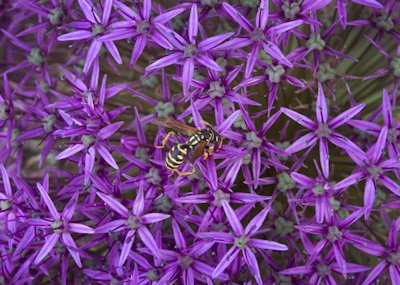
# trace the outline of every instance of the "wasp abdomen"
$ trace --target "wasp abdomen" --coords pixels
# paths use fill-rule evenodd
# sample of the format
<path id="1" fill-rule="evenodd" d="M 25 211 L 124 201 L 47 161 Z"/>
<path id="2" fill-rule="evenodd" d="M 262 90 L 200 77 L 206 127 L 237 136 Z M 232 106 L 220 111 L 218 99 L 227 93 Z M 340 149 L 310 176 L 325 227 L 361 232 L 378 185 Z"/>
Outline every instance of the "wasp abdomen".
<path id="1" fill-rule="evenodd" d="M 178 145 L 174 145 L 168 153 L 166 159 L 166 168 L 169 170 L 176 170 L 182 163 L 183 165 L 184 160 L 188 153 L 188 145 L 186 144 L 176 144 Z"/>

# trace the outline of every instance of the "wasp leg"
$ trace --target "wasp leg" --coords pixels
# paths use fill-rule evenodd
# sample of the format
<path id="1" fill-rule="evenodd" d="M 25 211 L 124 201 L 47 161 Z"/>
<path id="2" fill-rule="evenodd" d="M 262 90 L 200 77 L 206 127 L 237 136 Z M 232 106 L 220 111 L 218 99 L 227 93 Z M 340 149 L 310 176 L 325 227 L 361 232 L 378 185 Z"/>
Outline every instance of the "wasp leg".
<path id="1" fill-rule="evenodd" d="M 164 148 L 164 147 L 169 139 L 172 135 L 175 135 L 175 132 L 171 131 L 167 134 L 167 136 L 162 140 L 162 144 L 158 146 L 155 146 L 155 148 L 160 149 Z"/>
<path id="2" fill-rule="evenodd" d="M 203 154 L 203 160 L 206 160 L 209 156 L 213 155 L 214 151 L 214 146 L 208 146 L 205 150 L 205 152 Z"/>
<path id="3" fill-rule="evenodd" d="M 209 123 L 207 121 L 201 120 L 200 123 L 203 123 L 207 126 L 212 128 L 213 126 Z"/>
<path id="4" fill-rule="evenodd" d="M 195 173 L 195 168 L 192 168 L 192 170 L 187 172 L 182 172 L 178 170 L 174 170 L 173 172 L 175 172 L 180 176 L 186 176 L 191 175 Z"/>
<path id="5" fill-rule="evenodd" d="M 223 139 L 221 138 L 218 144 L 216 151 L 219 151 L 222 147 L 223 143 Z"/>

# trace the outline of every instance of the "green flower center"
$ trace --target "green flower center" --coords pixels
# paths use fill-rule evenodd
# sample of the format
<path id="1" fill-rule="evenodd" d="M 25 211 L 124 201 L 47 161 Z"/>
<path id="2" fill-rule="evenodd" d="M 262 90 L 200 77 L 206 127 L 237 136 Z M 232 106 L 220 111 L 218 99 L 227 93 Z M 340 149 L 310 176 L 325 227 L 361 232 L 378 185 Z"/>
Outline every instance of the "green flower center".
<path id="1" fill-rule="evenodd" d="M 5 103 L 0 103 L 0 120 L 7 120 L 9 117 L 9 106 Z"/>
<path id="2" fill-rule="evenodd" d="M 289 1 L 285 1 L 281 7 L 282 11 L 283 10 L 285 18 L 289 19 L 293 19 L 297 14 L 300 10 L 300 6 L 299 5 L 297 2 L 291 3 Z"/>
<path id="3" fill-rule="evenodd" d="M 157 117 L 160 118 L 164 118 L 168 117 L 172 114 L 173 114 L 175 108 L 173 104 L 170 102 L 159 102 L 154 108 L 157 114 Z"/>
<path id="4" fill-rule="evenodd" d="M 48 18 L 51 24 L 56 25 L 58 25 L 60 22 L 64 14 L 63 10 L 60 8 L 55 8 L 49 13 Z"/>
<path id="5" fill-rule="evenodd" d="M 40 87 L 43 92 L 46 93 L 50 91 L 50 86 L 44 81 L 40 81 Z"/>
<path id="6" fill-rule="evenodd" d="M 400 77 L 400 58 L 396 57 L 391 60 L 390 64 L 392 68 L 394 76 L 399 77 Z"/>
<path id="7" fill-rule="evenodd" d="M 42 56 L 39 48 L 33 48 L 31 51 L 30 55 L 27 57 L 29 62 L 34 65 L 38 65 L 37 66 L 41 65 L 43 61 L 43 57 Z"/>
<path id="8" fill-rule="evenodd" d="M 197 47 L 195 45 L 191 44 L 187 45 L 184 49 L 184 53 L 185 57 L 192 57 L 196 55 L 197 53 Z"/>
<path id="9" fill-rule="evenodd" d="M 332 68 L 329 64 L 330 63 L 321 63 L 318 68 L 318 70 L 316 74 L 316 77 L 319 81 L 324 82 L 330 80 L 332 80 L 336 78 L 337 74 L 336 70 Z"/>
<path id="10" fill-rule="evenodd" d="M 243 130 L 247 130 L 247 127 L 242 116 L 241 117 L 241 113 L 236 119 L 233 125 L 234 125 L 235 128 L 239 128 Z"/>
<path id="11" fill-rule="evenodd" d="M 193 261 L 192 257 L 188 255 L 184 255 L 186 256 L 181 256 L 178 258 L 179 262 L 179 266 L 180 265 L 182 269 L 188 269 L 192 263 Z"/>
<path id="12" fill-rule="evenodd" d="M 314 33 L 313 35 L 312 33 L 309 39 L 306 43 L 306 47 L 309 49 L 315 49 L 321 51 L 323 50 L 326 45 L 325 41 L 322 39 L 320 34 Z"/>
<path id="13" fill-rule="evenodd" d="M 388 141 L 390 143 L 397 143 L 398 139 L 398 138 L 400 135 L 400 130 L 399 130 L 395 128 L 392 128 L 388 130 L 387 142 Z"/>
<path id="14" fill-rule="evenodd" d="M 330 226 L 328 229 L 327 239 L 331 242 L 333 243 L 334 242 L 342 239 L 343 235 L 343 233 L 339 230 L 337 226 Z"/>
<path id="15" fill-rule="evenodd" d="M 4 200 L 2 201 L 0 201 L 0 207 L 1 211 L 5 211 L 9 209 L 11 207 L 12 203 L 10 201 Z"/>
<path id="16" fill-rule="evenodd" d="M 370 177 L 375 180 L 378 180 L 381 175 L 383 174 L 383 170 L 382 168 L 378 166 L 373 165 L 369 167 L 368 168 L 367 170 Z"/>
<path id="17" fill-rule="evenodd" d="M 331 269 L 326 265 L 322 263 L 321 263 L 317 265 L 317 271 L 319 276 L 326 276 L 331 274 Z"/>
<path id="18" fill-rule="evenodd" d="M 54 124 L 56 123 L 57 119 L 55 115 L 48 115 L 43 118 L 43 124 L 42 122 L 45 132 L 48 133 L 52 132 L 54 129 Z"/>
<path id="19" fill-rule="evenodd" d="M 144 20 L 137 24 L 136 29 L 138 33 L 146 35 L 149 34 L 150 30 L 150 24 L 148 20 Z"/>
<path id="20" fill-rule="evenodd" d="M 147 149 L 142 147 L 138 147 L 137 149 L 136 147 L 135 153 L 135 157 L 139 159 L 144 162 L 148 162 L 150 157 L 149 156 L 148 151 Z"/>
<path id="21" fill-rule="evenodd" d="M 262 42 L 265 38 L 264 31 L 260 28 L 255 28 L 250 34 L 250 36 L 251 40 L 259 42 Z"/>
<path id="22" fill-rule="evenodd" d="M 285 236 L 290 233 L 293 232 L 294 228 L 294 224 L 292 221 L 288 221 L 281 217 L 278 217 L 274 222 L 275 227 L 277 232 L 280 236 Z"/>
<path id="23" fill-rule="evenodd" d="M 376 21 L 376 25 L 380 28 L 388 32 L 389 31 L 391 31 L 394 27 L 394 23 L 392 17 L 386 14 L 383 14 L 383 15 L 377 18 Z"/>
<path id="24" fill-rule="evenodd" d="M 400 252 L 392 252 L 394 253 L 389 253 L 386 259 L 389 263 L 395 266 L 398 265 L 400 265 Z"/>
<path id="25" fill-rule="evenodd" d="M 266 74 L 268 75 L 270 83 L 279 83 L 282 75 L 285 73 L 285 70 L 283 66 L 282 65 L 278 65 L 276 66 L 272 65 L 267 69 L 266 70 Z"/>
<path id="26" fill-rule="evenodd" d="M 312 190 L 313 193 L 318 196 L 319 195 L 324 195 L 326 191 L 325 190 L 324 185 L 321 183 L 317 183 L 313 189 Z"/>
<path id="27" fill-rule="evenodd" d="M 162 179 L 160 173 L 160 171 L 156 168 L 151 168 L 147 174 L 146 173 L 147 182 L 152 184 L 155 185 L 159 185 L 161 183 Z"/>
<path id="28" fill-rule="evenodd" d="M 156 208 L 157 209 L 163 212 L 167 212 L 166 213 L 170 212 L 173 206 L 171 199 L 167 196 L 163 196 L 157 199 L 156 199 L 154 203 Z"/>
<path id="29" fill-rule="evenodd" d="M 247 246 L 247 242 L 248 244 L 249 238 L 244 236 L 242 237 L 235 238 L 234 243 L 234 245 L 240 249 L 244 250 Z"/>
<path id="30" fill-rule="evenodd" d="M 248 165 L 251 161 L 251 156 L 248 152 L 247 154 L 243 156 L 242 161 L 242 165 Z"/>
<path id="31" fill-rule="evenodd" d="M 162 274 L 161 270 L 160 270 L 156 268 L 150 268 L 152 269 L 148 270 L 146 274 L 147 278 L 154 282 L 159 281 L 161 278 Z"/>
<path id="32" fill-rule="evenodd" d="M 222 206 L 222 200 L 224 200 L 228 202 L 229 204 L 230 200 L 230 195 L 228 193 L 224 193 L 222 190 L 218 190 L 213 193 L 214 198 L 214 202 L 213 202 L 215 206 L 220 207 Z"/>
<path id="33" fill-rule="evenodd" d="M 129 217 L 125 223 L 125 225 L 129 227 L 130 229 L 135 230 L 140 227 L 140 222 L 138 218 L 139 217 L 137 217 L 133 215 L 129 216 Z"/>
<path id="34" fill-rule="evenodd" d="M 332 133 L 332 132 L 328 125 L 324 123 L 321 123 L 318 127 L 318 128 L 315 132 L 317 136 L 317 137 L 321 138 L 325 138 L 329 137 Z"/>
<path id="35" fill-rule="evenodd" d="M 104 32 L 104 27 L 101 25 L 96 24 L 96 26 L 95 24 L 92 28 L 92 33 L 94 37 L 95 37 L 100 34 Z"/>
<path id="36" fill-rule="evenodd" d="M 282 172 L 277 175 L 278 181 L 278 188 L 281 192 L 285 192 L 290 189 L 293 189 L 295 186 L 295 181 L 291 178 L 287 172 Z"/>
<path id="37" fill-rule="evenodd" d="M 58 220 L 54 221 L 51 225 L 52 230 L 53 228 L 54 233 L 58 233 L 58 234 L 62 233 L 62 226 L 63 224 L 61 220 Z"/>
<path id="38" fill-rule="evenodd" d="M 259 148 L 260 147 L 262 143 L 262 139 L 258 137 L 256 133 L 254 132 L 248 132 L 246 135 L 246 142 L 243 144 L 248 147 L 247 148 L 251 149 L 255 148 Z"/>
<path id="39" fill-rule="evenodd" d="M 209 84 L 209 86 L 208 95 L 212 98 L 220 97 L 220 98 L 224 96 L 225 92 L 225 90 L 224 86 L 222 86 L 220 81 L 214 81 Z"/>
<path id="40" fill-rule="evenodd" d="M 93 141 L 95 140 L 93 136 L 85 135 L 82 136 L 82 140 L 83 146 L 84 144 L 87 148 L 91 143 L 95 142 Z"/>

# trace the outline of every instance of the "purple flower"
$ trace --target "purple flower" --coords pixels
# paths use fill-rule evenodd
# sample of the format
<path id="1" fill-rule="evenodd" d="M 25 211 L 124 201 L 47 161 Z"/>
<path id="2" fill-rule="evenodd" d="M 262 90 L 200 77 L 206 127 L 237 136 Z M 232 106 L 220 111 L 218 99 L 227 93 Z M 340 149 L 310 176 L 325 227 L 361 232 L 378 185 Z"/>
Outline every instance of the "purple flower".
<path id="1" fill-rule="evenodd" d="M 243 256 L 245 262 L 250 269 L 258 284 L 263 284 L 258 263 L 252 248 L 260 250 L 272 250 L 283 251 L 288 250 L 287 246 L 276 242 L 254 238 L 253 236 L 257 235 L 258 231 L 262 225 L 268 213 L 269 208 L 265 208 L 251 220 L 244 229 L 237 215 L 226 200 L 221 200 L 221 204 L 224 210 L 226 216 L 233 231 L 233 233 L 215 232 L 201 232 L 197 233 L 197 236 L 207 241 L 211 241 L 215 243 L 230 244 L 232 246 L 222 258 L 214 270 L 212 276 L 214 278 L 220 275 L 237 257 L 240 252 Z"/>
<path id="2" fill-rule="evenodd" d="M 318 93 L 316 105 L 316 117 L 314 121 L 303 115 L 287 108 L 281 108 L 282 112 L 295 121 L 308 129 L 312 131 L 298 139 L 287 148 L 286 152 L 290 154 L 294 153 L 306 148 L 313 148 L 319 141 L 319 150 L 320 162 L 322 167 L 322 171 L 325 177 L 329 177 L 329 154 L 328 141 L 350 153 L 354 156 L 360 157 L 362 151 L 360 150 L 358 146 L 342 135 L 333 130 L 347 123 L 352 118 L 355 116 L 364 108 L 365 104 L 362 103 L 344 112 L 332 119 L 329 119 L 328 108 L 321 83 L 318 83 Z"/>
<path id="3" fill-rule="evenodd" d="M 71 235 L 71 232 L 85 234 L 93 234 L 94 230 L 88 226 L 78 223 L 70 222 L 74 214 L 78 197 L 77 191 L 69 201 L 61 213 L 58 212 L 48 193 L 49 189 L 49 177 L 47 173 L 44 178 L 43 184 L 37 183 L 37 187 L 44 202 L 48 209 L 50 216 L 45 219 L 39 218 L 35 218 L 28 220 L 28 225 L 52 232 L 47 237 L 45 242 L 35 258 L 34 263 L 36 265 L 40 264 L 45 257 L 52 251 L 58 241 L 60 241 L 67 249 L 78 267 L 82 267 L 79 250 L 74 240 Z"/>
<path id="4" fill-rule="evenodd" d="M 377 139 L 377 142 L 366 152 L 365 152 L 361 158 L 357 157 L 355 161 L 358 167 L 351 175 L 336 184 L 333 188 L 335 190 L 339 190 L 350 186 L 365 178 L 364 200 L 365 214 L 365 218 L 368 219 L 373 207 L 377 185 L 378 181 L 396 195 L 400 197 L 400 186 L 384 173 L 397 170 L 400 166 L 400 161 L 396 159 L 389 159 L 385 160 L 382 156 L 382 153 L 385 147 L 388 133 L 388 129 L 385 125 L 381 130 Z"/>
<path id="5" fill-rule="evenodd" d="M 144 183 L 141 183 L 137 193 L 137 196 L 133 204 L 131 212 L 122 204 L 110 196 L 99 192 L 97 194 L 108 206 L 122 217 L 119 219 L 114 219 L 113 221 L 101 224 L 95 229 L 96 233 L 103 233 L 125 231 L 125 239 L 121 251 L 118 263 L 119 267 L 123 265 L 127 259 L 137 233 L 142 241 L 155 256 L 159 257 L 160 255 L 159 249 L 153 236 L 149 230 L 145 225 L 160 222 L 170 217 L 170 215 L 158 213 L 144 213 L 145 209 L 144 192 Z"/>
<path id="6" fill-rule="evenodd" d="M 218 71 L 222 70 L 218 63 L 213 60 L 209 53 L 211 49 L 217 46 L 233 35 L 233 33 L 227 33 L 211 37 L 198 42 L 197 39 L 199 30 L 197 5 L 193 4 L 190 11 L 189 24 L 187 35 L 187 40 L 172 30 L 160 24 L 156 24 L 156 25 L 160 32 L 164 34 L 168 41 L 172 44 L 174 48 L 169 55 L 157 60 L 148 66 L 146 68 L 146 72 L 151 72 L 173 64 L 183 65 L 182 74 L 182 78 L 184 95 L 188 95 L 189 88 L 192 81 L 196 63 L 212 70 Z"/>
<path id="7" fill-rule="evenodd" d="M 110 20 L 111 12 L 113 4 L 113 0 L 108 0 L 104 1 L 104 8 L 100 11 L 88 0 L 78 0 L 78 3 L 84 16 L 84 21 L 75 21 L 68 23 L 66 27 L 75 29 L 75 31 L 64 34 L 56 38 L 60 41 L 90 41 L 90 46 L 88 50 L 83 71 L 86 75 L 98 56 L 103 45 L 103 42 L 99 40 L 99 37 L 112 27 Z M 122 64 L 122 59 L 114 42 L 110 40 L 104 42 L 105 46 L 118 64 Z"/>

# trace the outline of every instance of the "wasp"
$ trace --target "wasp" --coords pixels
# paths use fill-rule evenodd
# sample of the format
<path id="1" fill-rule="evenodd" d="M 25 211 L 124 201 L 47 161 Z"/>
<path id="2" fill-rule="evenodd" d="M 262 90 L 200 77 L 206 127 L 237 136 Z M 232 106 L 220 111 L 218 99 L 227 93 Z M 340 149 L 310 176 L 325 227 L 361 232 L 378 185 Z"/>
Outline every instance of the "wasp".
<path id="1" fill-rule="evenodd" d="M 222 138 L 212 126 L 208 123 L 203 121 L 207 127 L 205 129 L 188 126 L 172 118 L 168 117 L 168 118 L 155 120 L 155 124 L 170 128 L 187 135 L 188 137 L 186 142 L 175 144 L 169 151 L 166 156 L 165 163 L 166 168 L 172 172 L 176 172 L 179 176 L 194 174 L 195 168 L 187 172 L 182 172 L 178 170 L 179 166 L 181 165 L 189 158 L 190 163 L 192 163 L 198 158 L 203 155 L 203 159 L 206 160 L 214 151 L 215 145 L 217 145 L 217 151 L 222 147 Z M 171 137 L 172 136 L 176 135 L 174 131 L 170 131 L 163 140 L 161 146 L 154 146 L 157 148 L 163 148 Z"/>

